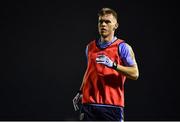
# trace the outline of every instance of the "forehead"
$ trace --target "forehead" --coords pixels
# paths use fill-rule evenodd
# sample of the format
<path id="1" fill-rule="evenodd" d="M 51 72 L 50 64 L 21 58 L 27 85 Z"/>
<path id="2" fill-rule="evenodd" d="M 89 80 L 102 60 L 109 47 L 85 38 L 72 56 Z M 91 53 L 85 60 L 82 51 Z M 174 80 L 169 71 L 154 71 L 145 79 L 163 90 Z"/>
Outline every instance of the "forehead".
<path id="1" fill-rule="evenodd" d="M 105 20 L 116 21 L 116 18 L 111 14 L 106 14 L 102 16 L 99 16 L 99 20 Z"/>

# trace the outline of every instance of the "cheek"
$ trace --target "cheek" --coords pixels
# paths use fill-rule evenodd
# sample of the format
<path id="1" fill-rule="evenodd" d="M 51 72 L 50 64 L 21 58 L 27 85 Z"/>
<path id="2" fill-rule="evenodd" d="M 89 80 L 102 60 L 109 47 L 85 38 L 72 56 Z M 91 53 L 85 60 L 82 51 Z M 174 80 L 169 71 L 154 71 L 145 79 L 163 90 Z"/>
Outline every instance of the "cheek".
<path id="1" fill-rule="evenodd" d="M 115 25 L 112 25 L 112 28 L 113 30 L 117 28 L 116 27 Z"/>
<path id="2" fill-rule="evenodd" d="M 98 25 L 98 31 L 100 31 L 100 27 Z"/>
<path id="3" fill-rule="evenodd" d="M 112 31 L 114 28 L 115 27 L 111 25 L 107 28 L 110 28 L 108 29 Z"/>
<path id="4" fill-rule="evenodd" d="M 98 28 L 100 28 L 100 25 L 98 23 Z"/>

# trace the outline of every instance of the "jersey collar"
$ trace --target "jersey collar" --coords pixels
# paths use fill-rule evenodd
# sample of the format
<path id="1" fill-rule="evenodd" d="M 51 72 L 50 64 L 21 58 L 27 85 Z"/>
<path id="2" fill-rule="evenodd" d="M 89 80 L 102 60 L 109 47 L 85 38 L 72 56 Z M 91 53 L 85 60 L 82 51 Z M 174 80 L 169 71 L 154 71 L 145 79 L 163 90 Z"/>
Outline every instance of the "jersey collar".
<path id="1" fill-rule="evenodd" d="M 117 38 L 115 35 L 112 40 L 108 42 L 104 42 L 104 40 L 102 43 L 101 39 L 97 40 L 97 46 L 102 49 L 103 49 L 107 47 L 113 43 Z"/>

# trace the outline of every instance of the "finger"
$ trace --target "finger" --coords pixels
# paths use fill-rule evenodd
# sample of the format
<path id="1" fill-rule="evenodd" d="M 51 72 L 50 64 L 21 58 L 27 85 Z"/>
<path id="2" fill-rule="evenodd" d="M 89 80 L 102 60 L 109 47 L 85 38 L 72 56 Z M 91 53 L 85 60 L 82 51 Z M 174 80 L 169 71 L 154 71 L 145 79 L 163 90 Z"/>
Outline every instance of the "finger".
<path id="1" fill-rule="evenodd" d="M 102 62 L 102 60 L 96 60 L 96 62 Z"/>
<path id="2" fill-rule="evenodd" d="M 99 58 L 96 58 L 96 62 L 104 62 L 104 60 Z"/>
<path id="3" fill-rule="evenodd" d="M 96 58 L 99 60 L 104 60 L 105 59 L 104 55 L 103 57 L 101 56 Z"/>
<path id="4" fill-rule="evenodd" d="M 76 97 L 72 100 L 74 105 L 76 102 L 77 104 L 76 100 L 77 102 L 77 98 Z"/>
<path id="5" fill-rule="evenodd" d="M 73 100 L 74 103 L 77 99 L 76 96 Z"/>
<path id="6" fill-rule="evenodd" d="M 77 104 L 79 102 L 80 98 L 80 96 L 78 96 L 77 100 Z"/>
<path id="7" fill-rule="evenodd" d="M 102 58 L 106 56 L 104 55 L 98 55 L 98 57 Z"/>
<path id="8" fill-rule="evenodd" d="M 99 64 L 104 64 L 104 62 L 95 62 Z"/>
<path id="9" fill-rule="evenodd" d="M 95 61 L 98 63 L 103 63 L 105 61 Z"/>
<path id="10" fill-rule="evenodd" d="M 79 108 L 77 104 L 76 105 L 76 111 L 80 109 Z"/>
<path id="11" fill-rule="evenodd" d="M 76 103 L 72 104 L 74 105 L 74 109 L 75 111 L 79 110 L 79 108 L 77 104 Z"/>
<path id="12" fill-rule="evenodd" d="M 96 61 L 102 60 L 98 57 L 97 56 Z"/>
<path id="13" fill-rule="evenodd" d="M 74 98 L 73 100 L 77 100 L 79 96 L 79 92 Z"/>
<path id="14" fill-rule="evenodd" d="M 77 104 L 77 101 L 73 101 L 74 110 L 76 111 L 80 109 L 79 108 Z"/>
<path id="15" fill-rule="evenodd" d="M 76 105 L 74 101 L 73 102 L 74 109 L 76 112 Z"/>
<path id="16" fill-rule="evenodd" d="M 78 92 L 77 95 L 74 97 L 78 97 L 80 94 Z"/>

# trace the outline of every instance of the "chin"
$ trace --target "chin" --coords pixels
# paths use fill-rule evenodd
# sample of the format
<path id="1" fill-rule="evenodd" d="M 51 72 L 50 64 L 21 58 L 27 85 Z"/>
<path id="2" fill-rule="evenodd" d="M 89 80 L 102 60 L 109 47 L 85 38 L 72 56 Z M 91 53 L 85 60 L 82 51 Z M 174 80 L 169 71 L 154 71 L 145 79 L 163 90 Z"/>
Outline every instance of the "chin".
<path id="1" fill-rule="evenodd" d="M 104 38 L 108 37 L 108 35 L 102 34 L 100 35 Z"/>
<path id="2" fill-rule="evenodd" d="M 99 34 L 104 38 L 108 36 L 108 34 L 102 33 Z"/>

